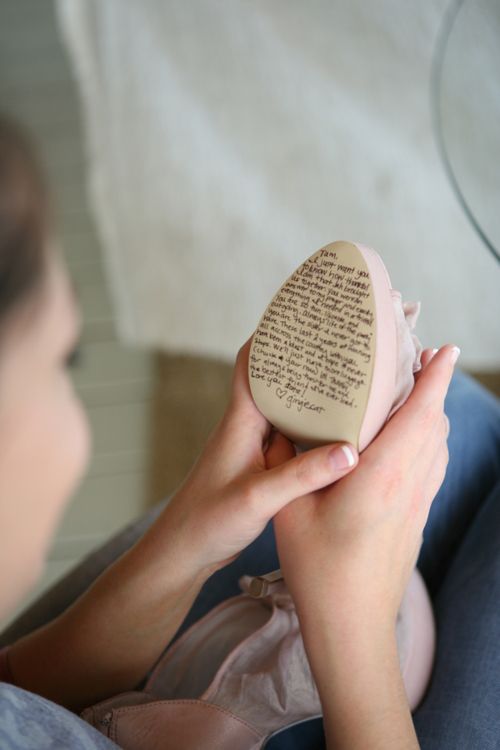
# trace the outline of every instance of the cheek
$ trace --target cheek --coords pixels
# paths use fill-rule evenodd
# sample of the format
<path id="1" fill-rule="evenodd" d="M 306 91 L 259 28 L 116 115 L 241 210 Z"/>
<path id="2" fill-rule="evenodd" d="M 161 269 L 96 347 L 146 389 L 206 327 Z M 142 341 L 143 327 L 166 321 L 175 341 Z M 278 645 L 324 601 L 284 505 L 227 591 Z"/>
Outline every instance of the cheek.
<path id="1" fill-rule="evenodd" d="M 0 568 L 11 571 L 6 587 L 3 583 L 0 592 L 0 618 L 2 612 L 30 590 L 43 570 L 44 562 L 63 512 L 85 471 L 90 456 L 91 436 L 88 421 L 83 408 L 70 387 L 64 385 L 55 390 L 51 399 L 26 401 L 21 409 L 16 409 L 8 422 L 4 421 L 1 439 L 2 449 L 0 456 Z"/>
<path id="2" fill-rule="evenodd" d="M 56 388 L 52 398 L 36 403 L 18 419 L 18 431 L 13 440 L 13 447 L 6 475 L 10 477 L 10 502 L 16 509 L 17 527 L 18 536 L 23 535 L 26 542 L 21 548 L 34 558 L 40 557 L 44 559 L 64 510 L 84 474 L 90 456 L 91 438 L 88 421 L 82 405 L 73 392 L 70 385 Z"/>
<path id="3" fill-rule="evenodd" d="M 58 396 L 40 416 L 40 428 L 44 423 L 45 429 L 39 429 L 33 457 L 33 473 L 37 478 L 38 490 L 37 505 L 35 512 L 39 520 L 38 528 L 45 557 L 62 515 L 83 476 L 89 461 L 91 446 L 91 438 L 88 420 L 82 404 L 76 397 L 70 387 L 60 390 Z"/>
<path id="4" fill-rule="evenodd" d="M 91 448 L 91 437 L 88 419 L 82 404 L 69 387 L 64 398 L 61 398 L 49 417 L 50 425 L 48 433 L 52 437 L 46 448 L 46 457 L 47 465 L 51 467 L 51 471 L 45 473 L 47 480 L 51 482 L 51 489 L 47 488 L 47 494 L 54 498 L 53 503 L 58 516 L 68 502 L 83 476 L 88 465 Z"/>

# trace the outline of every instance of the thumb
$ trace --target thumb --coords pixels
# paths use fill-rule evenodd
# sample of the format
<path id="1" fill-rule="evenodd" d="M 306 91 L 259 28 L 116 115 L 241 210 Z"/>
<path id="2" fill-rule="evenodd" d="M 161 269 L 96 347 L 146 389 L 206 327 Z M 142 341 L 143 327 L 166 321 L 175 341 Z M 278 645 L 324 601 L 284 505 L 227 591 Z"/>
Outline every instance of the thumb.
<path id="1" fill-rule="evenodd" d="M 356 466 L 359 457 L 354 445 L 347 443 L 331 444 L 308 450 L 297 455 L 291 442 L 277 431 L 272 437 L 266 455 L 266 463 L 268 470 L 260 473 L 252 478 L 253 490 L 262 501 L 262 505 L 272 516 L 292 500 L 331 484 L 347 474 Z"/>

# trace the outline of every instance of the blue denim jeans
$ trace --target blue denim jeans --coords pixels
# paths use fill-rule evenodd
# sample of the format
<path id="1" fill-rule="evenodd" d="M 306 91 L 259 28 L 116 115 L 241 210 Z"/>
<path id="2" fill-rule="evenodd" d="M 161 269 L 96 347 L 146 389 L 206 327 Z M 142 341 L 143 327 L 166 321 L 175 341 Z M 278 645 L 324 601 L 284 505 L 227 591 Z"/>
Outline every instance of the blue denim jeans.
<path id="1" fill-rule="evenodd" d="M 422 750 L 500 750 L 500 401 L 470 376 L 456 368 L 443 406 L 451 422 L 448 443 L 450 456 L 445 479 L 433 502 L 424 533 L 424 540 L 417 563 L 432 598 L 437 624 L 437 651 L 431 682 L 424 698 L 413 714 L 414 723 Z M 261 574 L 279 567 L 272 524 L 270 522 L 261 535 L 241 553 L 238 559 L 211 577 L 203 587 L 174 639 L 218 603 L 239 593 L 238 578 L 244 574 Z M 281 732 L 267 743 L 266 750 L 319 750 L 325 747 L 322 720 L 314 719 Z"/>

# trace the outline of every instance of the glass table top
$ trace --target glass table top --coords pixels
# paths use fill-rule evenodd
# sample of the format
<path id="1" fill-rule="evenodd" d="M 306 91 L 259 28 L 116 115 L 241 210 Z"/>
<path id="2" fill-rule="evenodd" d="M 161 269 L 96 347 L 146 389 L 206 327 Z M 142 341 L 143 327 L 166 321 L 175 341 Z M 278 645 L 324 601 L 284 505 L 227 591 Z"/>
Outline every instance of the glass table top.
<path id="1" fill-rule="evenodd" d="M 477 232 L 491 253 L 500 263 L 500 0 L 455 0 L 449 7 L 443 20 L 435 51 L 432 78 L 432 103 L 435 135 L 445 170 L 457 197 Z"/>

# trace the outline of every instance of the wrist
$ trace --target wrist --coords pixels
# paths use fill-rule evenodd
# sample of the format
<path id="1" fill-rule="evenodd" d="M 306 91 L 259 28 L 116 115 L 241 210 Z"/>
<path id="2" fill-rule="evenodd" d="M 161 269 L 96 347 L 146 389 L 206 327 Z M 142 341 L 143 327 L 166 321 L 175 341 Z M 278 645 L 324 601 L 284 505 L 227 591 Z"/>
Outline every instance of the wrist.
<path id="1" fill-rule="evenodd" d="M 321 701 L 328 747 L 371 748 L 418 748 L 400 665 L 395 629 L 365 621 L 356 623 L 351 629 L 343 625 L 326 628 L 320 623 L 314 627 L 310 621 L 303 631 L 304 645 Z"/>
<path id="2" fill-rule="evenodd" d="M 395 639 L 397 614 L 393 614 L 393 608 L 380 601 L 376 604 L 370 599 L 352 594 L 352 587 L 342 592 L 337 589 L 333 594 L 329 591 L 319 594 L 312 583 L 310 592 L 302 591 L 294 600 L 298 617 L 303 631 L 311 631 L 317 635 L 322 634 L 324 638 L 330 638 L 338 641 L 355 634 L 361 643 L 368 634 L 371 640 L 375 639 L 382 642 Z"/>
<path id="3" fill-rule="evenodd" d="M 365 660 L 367 664 L 398 657 L 398 650 L 395 624 L 382 618 L 370 617 L 357 612 L 355 616 L 346 616 L 339 612 L 332 612 L 328 618 L 321 612 L 310 613 L 314 616 L 304 616 L 298 612 L 302 635 L 309 658 L 321 668 L 325 661 L 325 653 L 330 661 L 335 660 L 339 665 L 349 661 L 360 661 Z"/>
<path id="4" fill-rule="evenodd" d="M 209 565 L 203 557 L 201 545 L 197 544 L 192 530 L 187 520 L 182 518 L 171 503 L 164 509 L 155 523 L 146 533 L 138 543 L 160 575 L 167 573 L 170 580 L 175 576 L 179 586 L 188 587 L 201 587 L 217 569 L 216 565 Z"/>

